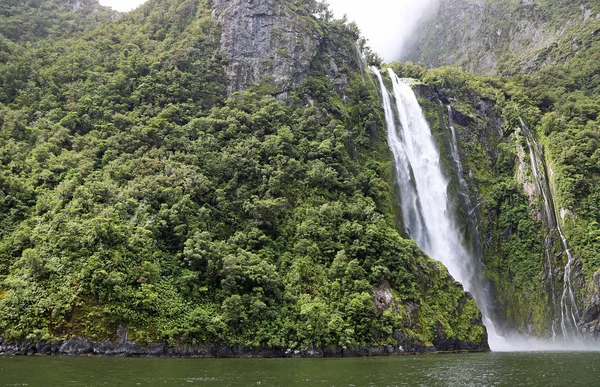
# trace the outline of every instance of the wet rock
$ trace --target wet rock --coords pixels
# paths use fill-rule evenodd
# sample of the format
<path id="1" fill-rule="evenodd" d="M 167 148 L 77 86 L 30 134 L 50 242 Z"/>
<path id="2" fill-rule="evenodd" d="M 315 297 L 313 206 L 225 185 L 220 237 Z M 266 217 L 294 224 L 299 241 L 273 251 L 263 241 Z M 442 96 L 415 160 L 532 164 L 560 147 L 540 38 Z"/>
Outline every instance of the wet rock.
<path id="1" fill-rule="evenodd" d="M 473 118 L 470 117 L 458 110 L 452 107 L 451 112 L 451 116 L 452 122 L 454 122 L 462 126 L 467 126 L 474 122 Z"/>
<path id="2" fill-rule="evenodd" d="M 65 340 L 49 342 L 15 341 L 7 341 L 0 337 L 0 355 L 52 355 L 85 356 L 91 355 L 121 357 L 190 357 L 213 358 L 312 358 L 335 357 L 361 357 L 403 355 L 409 353 L 430 353 L 438 351 L 477 350 L 487 350 L 487 348 L 479 348 L 463 343 L 449 342 L 444 345 L 433 347 L 428 347 L 417 345 L 408 341 L 406 335 L 398 331 L 394 335 L 402 344 L 395 346 L 389 345 L 353 348 L 329 347 L 321 348 L 315 347 L 304 349 L 263 348 L 253 348 L 242 346 L 230 346 L 219 344 L 185 345 L 170 347 L 160 343 L 154 343 L 145 346 L 131 342 L 109 341 L 94 341 L 87 338 L 76 337 Z"/>
<path id="3" fill-rule="evenodd" d="M 0 354 L 7 355 L 26 355 L 30 353 L 34 353 L 35 349 L 35 344 L 27 341 L 21 342 L 6 341 L 0 337 Z"/>
<path id="4" fill-rule="evenodd" d="M 343 349 L 339 347 L 327 347 L 323 349 L 323 353 L 324 357 L 342 357 L 343 355 Z"/>
<path id="5" fill-rule="evenodd" d="M 93 352 L 93 345 L 92 341 L 87 339 L 81 338 L 73 338 L 63 342 L 58 349 L 58 353 L 62 354 L 73 355 L 80 355 L 89 354 Z"/>
<path id="6" fill-rule="evenodd" d="M 582 332 L 597 340 L 600 339 L 600 270 L 593 275 L 593 291 L 587 301 L 587 307 L 583 313 L 581 321 L 579 325 Z"/>
<path id="7" fill-rule="evenodd" d="M 54 343 L 37 343 L 35 346 L 35 352 L 39 354 L 55 355 L 59 353 L 60 349 L 60 347 Z"/>

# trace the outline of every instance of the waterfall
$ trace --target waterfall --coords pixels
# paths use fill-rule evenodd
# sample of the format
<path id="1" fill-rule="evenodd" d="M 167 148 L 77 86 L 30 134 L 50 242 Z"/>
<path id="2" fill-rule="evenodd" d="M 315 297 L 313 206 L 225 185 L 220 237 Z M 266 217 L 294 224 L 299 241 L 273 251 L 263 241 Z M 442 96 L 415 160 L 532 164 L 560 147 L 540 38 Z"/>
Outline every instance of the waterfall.
<path id="1" fill-rule="evenodd" d="M 406 233 L 414 240 L 421 249 L 431 257 L 440 261 L 447 267 L 451 275 L 475 298 L 487 329 L 490 348 L 495 351 L 586 350 L 598 350 L 582 340 L 577 328 L 578 312 L 573 285 L 574 266 L 578 260 L 570 250 L 559 220 L 557 210 L 548 181 L 546 168 L 539 146 L 522 120 L 522 129 L 526 136 L 534 176 L 543 200 L 549 231 L 546 241 L 546 269 L 551 284 L 556 319 L 552 326 L 553 333 L 560 329 L 563 338 L 563 342 L 549 341 L 521 335 L 517 333 L 498 330 L 500 325 L 494 313 L 494 302 L 490 289 L 489 280 L 485 277 L 480 259 L 481 249 L 467 250 L 465 239 L 455 219 L 448 195 L 448 180 L 444 175 L 440 161 L 440 156 L 430 129 L 414 93 L 408 84 L 398 78 L 392 70 L 388 70 L 392 85 L 391 94 L 387 89 L 382 75 L 377 68 L 371 67 L 379 82 L 385 116 L 388 143 L 392 153 L 396 180 L 399 190 L 398 200 L 402 213 Z M 471 202 L 458 147 L 457 135 L 450 116 L 450 151 L 459 184 L 459 194 L 464 197 L 463 204 L 475 229 L 473 238 L 479 239 L 475 209 Z M 567 258 L 562 285 L 562 291 L 555 292 L 555 260 L 553 249 L 557 236 L 563 253 Z"/>
<path id="2" fill-rule="evenodd" d="M 452 121 L 452 109 L 450 105 L 447 106 L 449 127 L 451 133 L 450 144 L 450 148 L 454 166 L 455 167 L 459 185 L 459 194 L 462 200 L 464 209 L 469 212 L 467 214 L 473 229 L 472 234 L 474 249 L 471 253 L 481 257 L 482 252 L 481 241 L 478 225 L 478 219 L 476 211 L 477 206 L 473 205 L 468 185 L 464 175 L 464 168 L 460 156 L 458 145 L 458 141 L 455 128 Z M 485 287 L 491 288 L 490 284 L 486 283 Z M 440 100 L 440 103 L 443 107 L 443 103 Z M 483 278 L 481 278 L 486 282 L 488 281 Z"/>
<path id="3" fill-rule="evenodd" d="M 456 168 L 460 186 L 463 191 L 466 191 L 468 187 L 466 182 L 464 178 L 464 168 L 463 168 L 458 149 L 458 144 L 456 132 L 455 128 L 452 122 L 452 109 L 450 105 L 447 106 L 449 121 L 449 125 L 451 133 L 451 151 L 454 163 Z"/>
<path id="4" fill-rule="evenodd" d="M 545 218 L 548 231 L 544 244 L 547 275 L 551 285 L 552 297 L 554 308 L 560 307 L 560 326 L 563 338 L 565 342 L 572 340 L 578 333 L 577 324 L 579 313 L 574 294 L 572 282 L 572 268 L 576 261 L 576 257 L 572 254 L 558 218 L 558 211 L 554 202 L 544 161 L 538 144 L 523 120 L 519 118 L 528 146 L 534 180 L 543 200 Z M 563 287 L 561 297 L 557 300 L 554 282 L 554 266 L 553 247 L 556 234 L 558 234 L 562 250 L 567 256 L 567 262 L 564 268 Z M 555 339 L 556 334 L 554 325 L 558 323 L 555 309 L 555 317 L 553 324 L 553 334 Z"/>
<path id="5" fill-rule="evenodd" d="M 451 210 L 447 193 L 448 181 L 443 175 L 439 154 L 430 129 L 414 93 L 408 84 L 401 81 L 390 68 L 389 73 L 392 82 L 395 107 L 378 68 L 371 68 L 379 81 L 386 121 L 388 142 L 393 155 L 395 171 L 400 193 L 400 203 L 406 231 L 422 250 L 431 257 L 442 262 L 448 269 L 451 275 L 474 297 L 483 316 L 488 333 L 490 347 L 494 349 L 502 347 L 503 339 L 498 333 L 496 326 L 492 319 L 488 289 L 482 279 L 483 268 L 478 258 L 469 254 Z"/>

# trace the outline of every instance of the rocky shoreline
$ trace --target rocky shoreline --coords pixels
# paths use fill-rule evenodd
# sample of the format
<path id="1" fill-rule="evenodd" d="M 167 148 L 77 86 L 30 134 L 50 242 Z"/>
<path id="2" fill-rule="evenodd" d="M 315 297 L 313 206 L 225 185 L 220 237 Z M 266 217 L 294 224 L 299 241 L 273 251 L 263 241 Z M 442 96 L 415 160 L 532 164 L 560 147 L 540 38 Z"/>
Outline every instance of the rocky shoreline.
<path id="1" fill-rule="evenodd" d="M 183 345 L 172 347 L 160 343 L 142 345 L 126 341 L 117 342 L 113 341 L 96 341 L 79 337 L 51 342 L 15 341 L 4 340 L 0 336 L 0 355 L 17 356 L 48 355 L 81 356 L 145 357 L 178 357 L 201 358 L 309 358 L 395 356 L 417 354 L 447 352 L 477 352 L 486 351 L 486 349 L 468 348 L 458 348 L 447 351 L 440 351 L 433 347 L 414 347 L 407 351 L 400 347 L 386 346 L 345 349 L 340 347 L 314 348 L 304 350 L 253 348 L 242 346 L 231 346 L 219 344 Z"/>

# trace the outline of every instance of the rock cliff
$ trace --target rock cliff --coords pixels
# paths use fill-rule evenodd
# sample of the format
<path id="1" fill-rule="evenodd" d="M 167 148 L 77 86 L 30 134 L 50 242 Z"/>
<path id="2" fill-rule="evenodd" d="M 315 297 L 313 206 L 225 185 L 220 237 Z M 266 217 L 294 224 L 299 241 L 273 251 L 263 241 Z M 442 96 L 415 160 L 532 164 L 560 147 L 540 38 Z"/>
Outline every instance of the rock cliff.
<path id="1" fill-rule="evenodd" d="M 461 67 L 467 71 L 479 74 L 529 72 L 534 71 L 548 64 L 562 62 L 566 56 L 577 54 L 581 40 L 570 32 L 600 18 L 598 6 L 594 0 L 579 1 L 551 2 L 543 0 L 504 1 L 492 0 L 442 0 L 437 13 L 424 22 L 407 46 L 402 59 L 420 62 L 432 67 L 451 65 Z"/>
<path id="2" fill-rule="evenodd" d="M 598 271 L 594 274 L 592 286 L 592 294 L 587 301 L 586 309 L 583 315 L 581 327 L 583 332 L 597 339 L 600 338 L 600 271 Z"/>
<path id="3" fill-rule="evenodd" d="M 265 77 L 270 77 L 274 82 L 279 92 L 284 92 L 305 79 L 312 62 L 317 54 L 322 35 L 318 24 L 307 14 L 307 10 L 284 0 L 215 0 L 213 17 L 219 21 L 222 27 L 221 40 L 221 50 L 228 54 L 229 62 L 225 70 L 229 81 L 228 93 L 242 90 Z"/>

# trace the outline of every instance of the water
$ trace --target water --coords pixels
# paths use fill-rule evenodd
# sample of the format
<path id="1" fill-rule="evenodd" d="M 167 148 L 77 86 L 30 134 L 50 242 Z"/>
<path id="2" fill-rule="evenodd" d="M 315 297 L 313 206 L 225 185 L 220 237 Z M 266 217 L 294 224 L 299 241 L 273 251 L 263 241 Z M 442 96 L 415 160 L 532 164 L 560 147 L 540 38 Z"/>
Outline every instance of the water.
<path id="1" fill-rule="evenodd" d="M 470 222 L 470 226 L 472 227 L 471 236 L 473 246 L 471 250 L 471 254 L 477 257 L 482 256 L 481 236 L 480 235 L 478 225 L 479 221 L 477 211 L 476 213 L 477 206 L 474 206 L 471 199 L 469 186 L 465 178 L 464 168 L 460 156 L 456 131 L 452 121 L 452 109 L 450 105 L 447 106 L 449 127 L 451 134 L 450 149 L 459 184 L 459 194 L 462 201 L 464 210 L 468 211 L 467 216 Z M 485 288 L 491 288 L 491 285 L 486 278 L 481 278 L 481 285 Z M 492 312 L 490 307 L 488 312 Z M 442 102 L 439 103 L 443 106 Z"/>
<path id="2" fill-rule="evenodd" d="M 457 171 L 457 175 L 459 180 L 459 184 L 463 194 L 465 194 L 467 199 L 470 201 L 470 197 L 467 195 L 468 191 L 468 186 L 466 181 L 464 177 L 464 169 L 461 161 L 460 156 L 458 149 L 458 142 L 455 128 L 452 122 L 452 109 L 449 104 L 447 107 L 448 112 L 450 129 L 451 133 L 451 152 L 454 164 Z"/>
<path id="3" fill-rule="evenodd" d="M 488 341 L 492 349 L 502 349 L 506 340 L 497 332 L 496 325 L 492 319 L 491 302 L 483 275 L 483 268 L 478 257 L 472 256 L 466 248 L 463 236 L 452 214 L 447 192 L 448 182 L 442 171 L 439 154 L 430 129 L 415 95 L 410 86 L 399 79 L 390 68 L 389 75 L 392 81 L 395 106 L 392 106 L 392 101 L 378 68 L 372 68 L 380 83 L 387 127 L 388 143 L 393 154 L 396 176 L 400 192 L 399 199 L 406 231 L 422 250 L 431 257 L 440 261 L 447 267 L 450 273 L 474 297 L 483 316 L 488 333 Z"/>
<path id="4" fill-rule="evenodd" d="M 498 331 L 499 324 L 493 312 L 494 304 L 488 280 L 484 275 L 478 251 L 469 251 L 465 246 L 465 239 L 455 220 L 448 198 L 448 182 L 442 171 L 439 154 L 430 129 L 414 93 L 408 84 L 399 79 L 392 70 L 388 69 L 393 88 L 394 105 L 378 68 L 371 67 L 380 84 L 387 129 L 388 143 L 392 152 L 397 181 L 400 193 L 399 201 L 406 231 L 429 256 L 442 262 L 448 269 L 451 275 L 475 298 L 487 329 L 490 348 L 495 351 L 598 350 L 594 343 L 582 341 L 577 334 L 577 310 L 572 283 L 573 267 L 577 259 L 570 251 L 560 225 L 546 175 L 545 167 L 535 140 L 523 122 L 523 129 L 527 136 L 533 170 L 539 189 L 543 196 L 546 213 L 550 223 L 549 227 L 558 234 L 565 254 L 569 257 L 564 271 L 563 290 L 559 302 L 561 331 L 563 340 L 559 341 L 554 337 L 552 341 L 520 335 L 510 331 Z M 466 193 L 468 189 L 459 155 L 455 129 L 450 121 L 452 160 L 457 170 L 460 190 Z M 552 238 L 547 238 L 547 260 L 548 273 L 553 274 L 551 251 Z M 472 208 L 471 202 L 466 202 L 467 207 Z M 557 297 L 552 292 L 555 302 Z M 553 323 L 552 332 L 556 331 Z"/>
<path id="5" fill-rule="evenodd" d="M 0 357 L 0 386 L 56 387 L 61 386 L 252 386 L 490 386 L 552 386 L 597 385 L 600 372 L 600 353 L 573 352 L 564 353 L 485 353 L 434 355 L 380 358 L 329 359 L 213 359 L 90 358 L 84 357 Z"/>
<path id="6" fill-rule="evenodd" d="M 572 254 L 559 222 L 558 211 L 552 195 L 544 160 L 539 146 L 524 121 L 520 119 L 521 127 L 525 135 L 529 151 L 532 169 L 537 189 L 541 193 L 544 205 L 545 222 L 548 229 L 548 234 L 545 239 L 545 253 L 548 279 L 552 285 L 552 296 L 554 307 L 560 309 L 560 316 L 555 312 L 555 317 L 553 325 L 553 339 L 556 340 L 556 330 L 554 326 L 559 320 L 563 341 L 568 342 L 578 338 L 578 330 L 577 325 L 579 313 L 575 299 L 572 281 L 572 269 L 577 257 Z M 567 256 L 567 262 L 564 268 L 563 285 L 562 294 L 558 303 L 554 287 L 554 270 L 553 248 L 555 234 L 558 234 L 562 250 Z"/>

